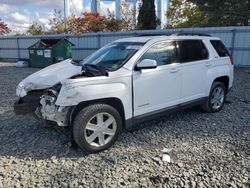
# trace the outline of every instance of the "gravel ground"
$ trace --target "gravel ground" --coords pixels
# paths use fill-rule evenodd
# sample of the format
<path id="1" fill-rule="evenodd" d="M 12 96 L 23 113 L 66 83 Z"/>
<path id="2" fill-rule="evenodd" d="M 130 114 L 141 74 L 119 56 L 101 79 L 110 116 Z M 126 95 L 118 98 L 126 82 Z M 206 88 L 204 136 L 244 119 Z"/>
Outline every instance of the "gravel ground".
<path id="1" fill-rule="evenodd" d="M 101 153 L 88 155 L 82 151 L 72 148 L 69 139 L 69 129 L 45 127 L 32 117 L 24 116 L 16 116 L 13 112 L 13 103 L 16 98 L 15 93 L 15 86 L 24 78 L 38 69 L 16 68 L 10 63 L 0 63 L 0 149 L 0 187 L 250 187 L 250 69 L 237 69 L 234 87 L 228 97 L 228 101 L 222 112 L 214 114 L 203 113 L 199 108 L 190 109 L 168 115 L 163 118 L 138 125 L 136 129 L 123 133 L 112 148 Z M 162 162 L 162 148 L 171 148 L 171 163 Z"/>

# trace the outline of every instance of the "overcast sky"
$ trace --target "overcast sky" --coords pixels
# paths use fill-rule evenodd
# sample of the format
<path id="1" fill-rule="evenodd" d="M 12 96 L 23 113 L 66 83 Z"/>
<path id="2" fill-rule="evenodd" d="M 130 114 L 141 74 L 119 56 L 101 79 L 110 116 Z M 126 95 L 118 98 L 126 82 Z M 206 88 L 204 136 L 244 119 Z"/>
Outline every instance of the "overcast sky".
<path id="1" fill-rule="evenodd" d="M 10 28 L 18 32 L 25 32 L 31 23 L 35 21 L 41 24 L 45 25 L 46 28 L 49 28 L 49 20 L 53 15 L 53 10 L 55 9 L 59 10 L 63 10 L 63 5 L 64 0 L 0 0 L 0 18 L 6 22 Z M 81 12 L 86 11 L 90 11 L 90 0 L 69 0 L 70 6 L 70 13 L 76 15 L 80 15 Z M 111 2 L 101 2 L 101 14 L 106 14 L 108 7 L 112 11 L 114 11 L 115 4 Z"/>

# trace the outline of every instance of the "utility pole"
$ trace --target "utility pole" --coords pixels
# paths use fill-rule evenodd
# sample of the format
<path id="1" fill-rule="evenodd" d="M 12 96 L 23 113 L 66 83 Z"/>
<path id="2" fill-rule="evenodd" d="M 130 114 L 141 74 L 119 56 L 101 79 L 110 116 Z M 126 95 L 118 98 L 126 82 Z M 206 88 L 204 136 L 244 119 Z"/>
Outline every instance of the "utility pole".
<path id="1" fill-rule="evenodd" d="M 68 18 L 69 14 L 69 0 L 64 0 L 64 15 L 65 19 Z"/>
<path id="2" fill-rule="evenodd" d="M 65 34 L 67 30 L 67 20 L 69 16 L 69 0 L 64 0 L 64 15 L 65 29 Z"/>
<path id="3" fill-rule="evenodd" d="M 136 28 L 136 24 L 137 18 L 136 20 L 137 16 L 137 0 L 132 0 L 133 14 L 134 14 L 133 17 L 133 23 Z"/>
<path id="4" fill-rule="evenodd" d="M 115 9 L 116 18 L 117 20 L 121 20 L 121 0 L 117 0 L 115 1 L 116 11 Z"/>
<path id="5" fill-rule="evenodd" d="M 168 13 L 170 10 L 170 0 L 167 0 L 166 7 L 166 24 L 170 24 L 168 23 L 170 22 L 168 17 Z"/>
<path id="6" fill-rule="evenodd" d="M 100 13 L 100 0 L 92 0 L 91 3 L 91 12 L 96 13 Z"/>

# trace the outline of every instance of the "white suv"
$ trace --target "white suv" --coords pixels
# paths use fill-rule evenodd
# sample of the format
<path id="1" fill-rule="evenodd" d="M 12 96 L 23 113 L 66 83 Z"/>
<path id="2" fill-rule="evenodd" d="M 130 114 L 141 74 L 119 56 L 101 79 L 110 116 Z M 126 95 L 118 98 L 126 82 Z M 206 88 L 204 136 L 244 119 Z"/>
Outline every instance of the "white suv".
<path id="1" fill-rule="evenodd" d="M 168 36 L 149 36 L 121 39 L 111 43 L 102 48 L 83 61 L 78 63 L 68 60 L 52 65 L 29 76 L 19 84 L 16 91 L 19 99 L 14 106 L 16 114 L 27 114 L 35 112 L 37 116 L 49 122 L 55 122 L 59 126 L 71 126 L 74 141 L 83 149 L 89 152 L 98 152 L 108 148 L 114 143 L 122 131 L 140 122 L 162 115 L 172 110 L 199 104 L 208 112 L 219 112 L 222 108 L 227 94 L 233 85 L 234 69 L 233 62 L 227 50 L 219 38 L 198 34 L 177 34 Z"/>

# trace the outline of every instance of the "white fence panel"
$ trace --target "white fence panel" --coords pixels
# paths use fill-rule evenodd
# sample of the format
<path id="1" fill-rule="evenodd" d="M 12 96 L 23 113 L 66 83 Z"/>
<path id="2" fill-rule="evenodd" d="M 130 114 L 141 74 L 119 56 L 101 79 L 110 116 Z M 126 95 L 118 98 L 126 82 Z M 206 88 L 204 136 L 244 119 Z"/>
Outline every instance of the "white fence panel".
<path id="1" fill-rule="evenodd" d="M 208 28 L 198 28 L 176 29 L 158 30 L 136 31 L 125 32 L 103 33 L 91 33 L 83 34 L 79 36 L 69 35 L 51 35 L 35 36 L 1 37 L 0 40 L 0 60 L 9 60 L 15 61 L 19 59 L 28 59 L 29 57 L 27 48 L 39 40 L 43 38 L 66 38 L 74 44 L 72 58 L 75 60 L 80 60 L 85 58 L 95 51 L 108 43 L 121 38 L 125 38 L 129 37 L 138 36 L 145 34 L 150 34 L 155 35 L 175 33 L 182 32 L 197 32 L 206 33 L 210 34 L 214 36 L 220 37 L 227 47 L 234 54 L 235 66 L 250 66 L 250 27 L 210 27 Z"/>
<path id="2" fill-rule="evenodd" d="M 0 38 L 0 49 L 6 49 L 13 48 L 17 48 L 17 40 L 14 38 Z"/>

